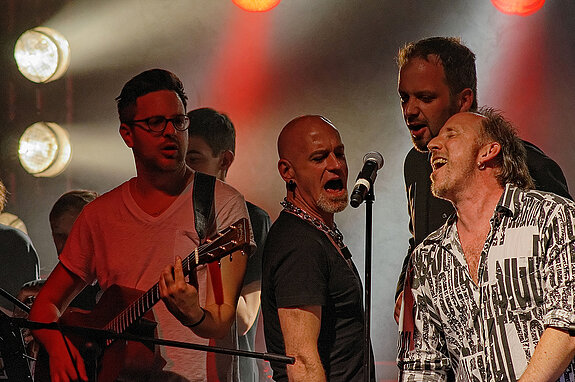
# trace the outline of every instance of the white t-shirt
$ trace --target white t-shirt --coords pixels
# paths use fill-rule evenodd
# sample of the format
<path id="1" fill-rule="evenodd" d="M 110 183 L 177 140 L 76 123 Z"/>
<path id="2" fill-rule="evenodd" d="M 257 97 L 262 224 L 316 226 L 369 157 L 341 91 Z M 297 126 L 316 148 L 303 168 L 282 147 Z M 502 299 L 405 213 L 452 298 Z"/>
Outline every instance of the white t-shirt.
<path id="1" fill-rule="evenodd" d="M 60 258 L 62 264 L 89 284 L 97 279 L 103 291 L 115 284 L 146 291 L 158 282 L 162 270 L 168 265 L 174 263 L 175 256 L 186 257 L 197 247 L 199 240 L 195 227 L 192 197 L 193 181 L 184 191 L 160 216 L 152 216 L 143 211 L 134 200 L 130 192 L 130 183 L 136 180 L 132 178 L 118 187 L 96 199 L 85 207 L 75 223 Z M 167 363 L 164 369 L 179 374 L 192 381 L 206 381 L 206 352 L 168 347 L 161 347 L 161 353 Z M 243 196 L 232 187 L 220 181 L 216 181 L 214 201 L 218 231 L 224 229 L 243 217 L 248 218 L 248 214 Z M 158 325 L 158 338 L 208 345 L 208 340 L 197 336 L 170 314 L 163 302 L 159 302 L 153 309 Z M 200 305 L 204 306 L 206 297 L 207 267 L 202 265 L 196 269 L 199 288 Z"/>

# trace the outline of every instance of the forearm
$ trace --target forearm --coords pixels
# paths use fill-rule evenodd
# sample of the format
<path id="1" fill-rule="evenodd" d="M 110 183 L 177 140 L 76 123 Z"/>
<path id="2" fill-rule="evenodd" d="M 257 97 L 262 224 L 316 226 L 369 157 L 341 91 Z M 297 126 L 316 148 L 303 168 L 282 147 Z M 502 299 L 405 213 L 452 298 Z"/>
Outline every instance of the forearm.
<path id="1" fill-rule="evenodd" d="M 293 355 L 295 358 L 295 364 L 287 366 L 287 373 L 290 382 L 310 381 L 317 382 L 327 381 L 326 375 L 317 352 L 305 354 L 301 353 Z"/>
<path id="2" fill-rule="evenodd" d="M 518 381 L 523 382 L 532 381 L 536 382 L 541 381 L 556 381 L 561 375 L 575 356 L 575 338 L 571 337 L 567 332 L 553 328 L 546 328 L 539 342 L 536 347 L 532 357 L 526 370 Z"/>
<path id="3" fill-rule="evenodd" d="M 251 328 L 253 326 L 259 312 L 261 289 L 261 284 L 258 280 L 248 284 L 243 287 L 241 293 L 238 303 L 236 315 L 237 321 L 237 328 L 238 334 L 242 336 L 246 334 Z"/>
<path id="4" fill-rule="evenodd" d="M 60 310 L 55 305 L 48 302 L 44 302 L 41 298 L 37 298 L 33 307 L 28 317 L 30 321 L 45 323 L 57 322 L 61 314 Z M 52 346 L 63 346 L 64 344 L 62 336 L 58 331 L 45 329 L 43 330 L 33 330 L 32 333 L 36 340 L 43 344 L 49 352 Z M 37 308 L 41 306 L 41 309 Z"/>
<path id="5" fill-rule="evenodd" d="M 327 381 L 326 375 L 319 355 L 318 346 L 319 333 L 321 328 L 321 306 L 303 306 L 298 308 L 282 308 L 278 309 L 278 313 L 285 346 L 286 355 L 291 356 L 295 358 L 295 364 L 287 366 L 287 373 L 290 381 Z"/>
<path id="6" fill-rule="evenodd" d="M 29 317 L 30 321 L 49 323 L 57 321 L 65 310 L 70 302 L 86 284 L 72 273 L 67 271 L 64 267 L 58 264 L 40 291 L 33 305 Z M 35 338 L 44 345 L 49 354 L 51 381 L 88 380 L 83 361 L 76 347 L 71 342 L 66 346 L 62 333 L 56 330 L 48 330 L 35 330 L 33 334 Z"/>
<path id="7" fill-rule="evenodd" d="M 29 320 L 44 323 L 50 323 L 58 321 L 65 310 L 76 295 L 84 288 L 85 284 L 79 277 L 66 270 L 64 267 L 58 264 L 44 285 L 40 290 L 35 300 L 29 315 Z M 50 344 L 53 342 L 59 345 L 63 345 L 62 335 L 57 331 L 53 330 L 34 330 L 33 335 L 50 351 Z"/>
<path id="8" fill-rule="evenodd" d="M 236 308 L 228 304 L 213 304 L 211 305 L 206 305 L 203 309 L 205 312 L 205 316 L 199 325 L 193 325 L 202 319 L 203 311 L 202 313 L 200 308 L 198 314 L 188 317 L 190 318 L 187 322 L 183 322 L 184 325 L 189 327 L 196 335 L 206 338 L 213 338 L 217 339 L 225 337 L 229 332 L 231 326 L 235 318 Z"/>
<path id="9" fill-rule="evenodd" d="M 203 323 L 192 328 L 195 334 L 208 338 L 221 338 L 229 334 L 230 328 L 236 318 L 236 311 L 241 290 L 247 261 L 247 257 L 234 252 L 233 257 L 233 262 L 228 258 L 222 260 L 219 266 L 212 263 L 208 267 L 208 279 L 206 301 L 204 308 L 206 312 L 206 316 Z M 221 287 L 216 287 L 219 283 L 217 279 L 221 280 Z"/>

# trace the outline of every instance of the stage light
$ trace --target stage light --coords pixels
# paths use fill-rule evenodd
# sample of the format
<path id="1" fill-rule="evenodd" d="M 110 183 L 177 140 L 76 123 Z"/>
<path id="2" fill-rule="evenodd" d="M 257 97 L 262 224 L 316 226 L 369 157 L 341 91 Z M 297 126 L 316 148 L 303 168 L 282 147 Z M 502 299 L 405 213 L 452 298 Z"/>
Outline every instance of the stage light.
<path id="1" fill-rule="evenodd" d="M 18 68 L 22 75 L 31 81 L 39 83 L 44 83 L 56 80 L 62 76 L 68 68 L 70 63 L 70 50 L 68 42 L 60 33 L 50 28 L 44 27 L 36 27 L 25 32 L 19 37 L 15 45 L 14 51 L 14 55 Z"/>
<path id="2" fill-rule="evenodd" d="M 242 9 L 251 12 L 264 12 L 270 10 L 279 4 L 280 0 L 233 0 L 232 2 Z"/>
<path id="3" fill-rule="evenodd" d="M 58 175 L 63 172 L 69 163 L 71 158 L 71 147 L 67 132 L 57 124 L 52 122 L 37 122 L 27 128 L 20 138 L 18 152 L 20 161 L 25 170 L 36 177 L 53 177 Z"/>
<path id="4" fill-rule="evenodd" d="M 492 4 L 500 11 L 507 14 L 511 14 L 515 15 L 526 16 L 534 13 L 541 9 L 545 2 L 545 0 L 491 0 Z"/>

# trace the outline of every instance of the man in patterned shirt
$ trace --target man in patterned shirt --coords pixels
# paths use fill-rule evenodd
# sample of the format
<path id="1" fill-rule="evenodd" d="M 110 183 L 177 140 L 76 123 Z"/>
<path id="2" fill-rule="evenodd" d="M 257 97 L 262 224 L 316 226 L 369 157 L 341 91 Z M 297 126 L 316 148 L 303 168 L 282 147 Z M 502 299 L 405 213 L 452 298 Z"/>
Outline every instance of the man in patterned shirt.
<path id="1" fill-rule="evenodd" d="M 413 278 L 412 289 L 406 292 L 403 300 L 398 360 L 401 381 L 442 381 L 454 378 L 460 381 L 575 381 L 575 338 L 570 336 L 568 329 L 575 321 L 575 203 L 552 193 L 532 190 L 533 183 L 525 163 L 525 150 L 510 123 L 492 109 L 483 109 L 479 113 L 459 113 L 450 118 L 428 145 L 431 156 L 433 194 L 452 202 L 457 212 L 444 226 L 430 235 L 413 252 L 411 273 Z"/>

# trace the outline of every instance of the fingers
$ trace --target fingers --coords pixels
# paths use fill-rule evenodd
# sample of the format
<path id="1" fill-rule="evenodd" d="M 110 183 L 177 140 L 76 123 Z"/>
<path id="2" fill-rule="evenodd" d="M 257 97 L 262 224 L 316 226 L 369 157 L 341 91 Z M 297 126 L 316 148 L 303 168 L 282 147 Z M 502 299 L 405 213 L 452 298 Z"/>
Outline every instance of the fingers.
<path id="1" fill-rule="evenodd" d="M 68 341 L 70 346 L 70 353 L 67 350 L 62 353 L 50 357 L 50 376 L 52 382 L 84 381 L 88 381 L 85 365 L 83 360 L 76 348 Z"/>
<path id="2" fill-rule="evenodd" d="M 174 293 L 178 289 L 185 289 L 186 285 L 185 278 L 183 271 L 182 259 L 178 255 L 173 266 L 170 265 L 165 267 L 160 276 L 159 283 L 158 281 L 159 286 L 160 296 L 165 297 Z"/>
<path id="3" fill-rule="evenodd" d="M 182 259 L 178 256 L 177 255 L 174 267 L 174 278 L 176 283 L 183 282 L 185 282 L 185 278 L 183 274 L 183 272 Z"/>

